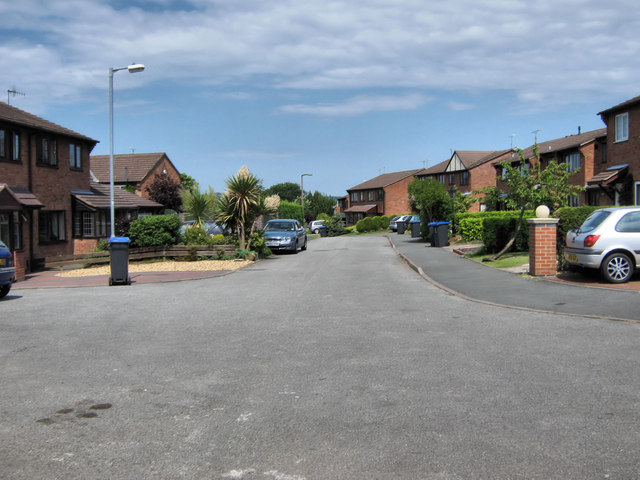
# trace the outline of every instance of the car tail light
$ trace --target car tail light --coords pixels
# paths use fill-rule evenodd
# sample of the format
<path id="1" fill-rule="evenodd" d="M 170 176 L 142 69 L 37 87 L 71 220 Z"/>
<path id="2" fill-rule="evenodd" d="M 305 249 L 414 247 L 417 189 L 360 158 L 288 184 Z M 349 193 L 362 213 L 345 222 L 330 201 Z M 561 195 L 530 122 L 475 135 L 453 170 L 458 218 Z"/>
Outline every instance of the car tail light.
<path id="1" fill-rule="evenodd" d="M 587 247 L 593 247 L 596 243 L 600 237 L 600 235 L 588 235 L 584 240 L 584 246 Z"/>

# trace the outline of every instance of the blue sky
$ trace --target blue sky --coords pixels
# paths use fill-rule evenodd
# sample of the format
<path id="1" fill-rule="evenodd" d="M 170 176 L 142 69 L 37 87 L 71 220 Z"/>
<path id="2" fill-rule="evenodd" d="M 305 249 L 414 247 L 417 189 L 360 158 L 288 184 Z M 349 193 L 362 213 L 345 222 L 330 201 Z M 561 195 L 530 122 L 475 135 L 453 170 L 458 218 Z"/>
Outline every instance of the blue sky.
<path id="1" fill-rule="evenodd" d="M 414 0 L 241 0 L 23 0 L 0 3 L 0 99 L 7 101 L 6 90 L 15 89 L 27 95 L 8 97 L 11 104 L 100 141 L 92 153 L 109 154 L 108 107 L 108 69 L 141 62 L 147 66 L 143 73 L 116 72 L 114 79 L 115 102 L 115 153 L 166 152 L 178 169 L 194 177 L 202 186 L 224 191 L 225 180 L 245 164 L 267 187 L 278 182 L 299 182 L 301 173 L 313 173 L 304 180 L 306 190 L 344 196 L 346 189 L 382 173 L 430 166 L 449 158 L 452 150 L 495 150 L 532 145 L 537 129 L 539 142 L 605 126 L 596 113 L 640 94 L 640 4 L 635 0 L 546 0 L 442 1 Z"/>

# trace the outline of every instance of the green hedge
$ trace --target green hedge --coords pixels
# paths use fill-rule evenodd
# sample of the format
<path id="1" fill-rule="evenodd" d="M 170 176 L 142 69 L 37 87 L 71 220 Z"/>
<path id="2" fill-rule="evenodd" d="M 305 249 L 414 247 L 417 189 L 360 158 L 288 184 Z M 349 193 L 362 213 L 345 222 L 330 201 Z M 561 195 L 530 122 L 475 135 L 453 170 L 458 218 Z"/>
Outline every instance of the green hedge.
<path id="1" fill-rule="evenodd" d="M 152 215 L 137 219 L 131 222 L 129 232 L 131 247 L 162 246 L 170 246 L 178 244 L 180 237 L 180 233 L 181 221 L 177 215 Z"/>
<path id="2" fill-rule="evenodd" d="M 519 216 L 508 215 L 503 217 L 493 216 L 489 216 L 483 220 L 483 230 L 482 239 L 485 249 L 490 253 L 495 253 L 501 250 L 513 236 L 516 230 Z M 529 229 L 525 219 L 533 217 L 533 215 L 525 215 L 522 220 L 523 224 L 521 227 L 516 243 L 511 250 L 516 251 L 527 251 L 529 247 Z"/>
<path id="3" fill-rule="evenodd" d="M 518 218 L 521 211 L 490 211 L 488 212 L 469 212 L 459 213 L 455 215 L 452 227 L 452 231 L 453 235 L 461 237 L 464 241 L 475 241 L 482 240 L 484 235 L 483 231 L 484 229 L 483 224 L 485 219 L 490 218 Z M 524 212 L 524 218 L 529 218 L 534 216 L 534 212 L 529 210 Z"/>

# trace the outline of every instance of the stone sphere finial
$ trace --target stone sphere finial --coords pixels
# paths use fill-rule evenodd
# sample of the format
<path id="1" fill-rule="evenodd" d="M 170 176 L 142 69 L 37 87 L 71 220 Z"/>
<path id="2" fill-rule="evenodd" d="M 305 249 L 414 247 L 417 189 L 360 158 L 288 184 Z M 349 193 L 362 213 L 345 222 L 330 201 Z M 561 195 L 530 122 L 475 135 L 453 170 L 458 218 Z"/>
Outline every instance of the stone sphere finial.
<path id="1" fill-rule="evenodd" d="M 541 205 L 536 208 L 535 213 L 537 218 L 548 218 L 550 214 L 550 212 L 549 208 L 545 205 Z"/>

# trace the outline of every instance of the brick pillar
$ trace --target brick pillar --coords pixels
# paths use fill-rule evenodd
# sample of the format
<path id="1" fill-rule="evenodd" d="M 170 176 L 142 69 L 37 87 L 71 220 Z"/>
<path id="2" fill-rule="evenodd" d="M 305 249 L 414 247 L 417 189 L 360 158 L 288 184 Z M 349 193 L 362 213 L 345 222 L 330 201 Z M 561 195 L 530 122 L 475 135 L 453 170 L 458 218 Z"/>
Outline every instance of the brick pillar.
<path id="1" fill-rule="evenodd" d="M 24 251 L 13 251 L 13 258 L 15 270 L 16 281 L 24 281 L 26 272 L 26 260 Z"/>
<path id="2" fill-rule="evenodd" d="M 559 219 L 551 218 L 531 218 L 527 220 L 529 227 L 529 273 L 534 276 L 555 275 L 557 270 L 556 243 L 556 232 Z"/>

